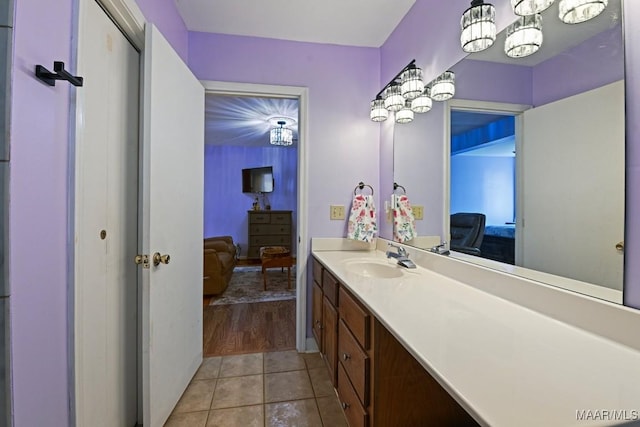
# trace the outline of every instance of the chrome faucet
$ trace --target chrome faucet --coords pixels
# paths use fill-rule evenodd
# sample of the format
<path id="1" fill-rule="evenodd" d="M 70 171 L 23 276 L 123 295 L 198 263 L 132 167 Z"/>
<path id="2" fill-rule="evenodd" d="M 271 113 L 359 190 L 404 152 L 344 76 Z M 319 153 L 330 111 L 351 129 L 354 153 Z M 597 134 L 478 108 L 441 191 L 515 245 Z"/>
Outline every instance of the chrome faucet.
<path id="1" fill-rule="evenodd" d="M 430 252 L 442 255 L 449 255 L 450 251 L 447 248 L 447 242 L 444 242 L 440 244 L 430 248 L 429 250 Z"/>
<path id="2" fill-rule="evenodd" d="M 397 260 L 397 264 L 403 267 L 408 268 L 416 268 L 416 265 L 409 258 L 405 248 L 400 246 L 389 243 L 388 245 L 388 249 L 386 253 L 387 258 L 394 258 Z M 396 248 L 398 252 L 393 252 L 390 248 Z"/>

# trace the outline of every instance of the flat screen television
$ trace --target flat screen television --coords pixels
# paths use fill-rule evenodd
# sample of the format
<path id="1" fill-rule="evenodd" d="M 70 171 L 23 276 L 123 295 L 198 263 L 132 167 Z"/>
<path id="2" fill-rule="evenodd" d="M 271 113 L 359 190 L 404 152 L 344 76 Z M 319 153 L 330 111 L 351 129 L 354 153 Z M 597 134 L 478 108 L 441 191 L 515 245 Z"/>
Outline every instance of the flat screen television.
<path id="1" fill-rule="evenodd" d="M 271 165 L 266 167 L 252 168 L 247 168 L 242 170 L 242 189 L 243 193 L 268 193 L 273 192 L 274 186 L 273 170 Z"/>

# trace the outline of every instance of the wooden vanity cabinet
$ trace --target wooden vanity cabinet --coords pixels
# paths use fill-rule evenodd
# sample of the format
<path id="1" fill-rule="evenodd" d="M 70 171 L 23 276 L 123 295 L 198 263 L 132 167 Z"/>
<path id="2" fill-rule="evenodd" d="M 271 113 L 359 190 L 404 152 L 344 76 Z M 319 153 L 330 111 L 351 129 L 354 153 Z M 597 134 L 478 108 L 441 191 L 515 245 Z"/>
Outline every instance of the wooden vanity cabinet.
<path id="1" fill-rule="evenodd" d="M 340 283 L 314 257 L 313 262 L 313 304 L 314 334 L 330 373 L 345 415 L 350 427 L 382 427 L 413 426 L 456 427 L 479 426 L 475 421 L 380 322 L 372 315 L 362 302 Z M 315 319 L 320 319 L 321 327 L 316 335 Z"/>
<path id="2" fill-rule="evenodd" d="M 324 347 L 322 337 L 323 318 L 322 314 L 323 310 L 322 303 L 323 305 L 322 274 L 323 269 L 322 266 L 317 260 L 313 259 L 312 264 L 313 275 L 312 298 L 312 331 L 320 352 L 322 355 Z"/>

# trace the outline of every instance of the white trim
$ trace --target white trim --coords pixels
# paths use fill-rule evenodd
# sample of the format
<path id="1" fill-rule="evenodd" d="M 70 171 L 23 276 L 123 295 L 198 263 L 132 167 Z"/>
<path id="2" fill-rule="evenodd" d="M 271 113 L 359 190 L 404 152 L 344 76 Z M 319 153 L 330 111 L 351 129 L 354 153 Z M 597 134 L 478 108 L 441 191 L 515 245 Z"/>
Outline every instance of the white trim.
<path id="1" fill-rule="evenodd" d="M 445 127 L 443 144 L 444 162 L 443 180 L 444 184 L 444 191 L 443 198 L 444 202 L 443 221 L 443 228 L 444 240 L 449 244 L 450 238 L 450 155 L 451 128 L 450 117 L 452 109 L 467 111 L 490 112 L 495 114 L 516 115 L 516 144 L 522 139 L 522 122 L 517 116 L 533 107 L 529 105 L 458 99 L 452 99 L 444 103 L 444 127 Z M 521 180 L 517 178 L 517 187 L 516 195 L 521 194 L 520 190 Z M 521 202 L 517 195 L 516 208 L 521 212 Z M 517 175 L 519 178 L 519 171 Z"/>
<path id="2" fill-rule="evenodd" d="M 238 95 L 265 96 L 274 98 L 298 98 L 299 102 L 298 145 L 298 183 L 297 206 L 297 227 L 298 233 L 296 267 L 296 347 L 299 352 L 307 352 L 308 342 L 306 334 L 307 322 L 307 266 L 309 254 L 308 231 L 308 180 L 309 161 L 307 145 L 308 145 L 308 88 L 304 87 L 213 81 L 201 80 L 206 92 L 223 95 Z"/>
<path id="3" fill-rule="evenodd" d="M 96 0 L 98 3 L 107 13 L 134 46 L 134 47 L 140 51 L 144 48 L 144 32 L 145 18 L 137 4 L 134 0 Z"/>

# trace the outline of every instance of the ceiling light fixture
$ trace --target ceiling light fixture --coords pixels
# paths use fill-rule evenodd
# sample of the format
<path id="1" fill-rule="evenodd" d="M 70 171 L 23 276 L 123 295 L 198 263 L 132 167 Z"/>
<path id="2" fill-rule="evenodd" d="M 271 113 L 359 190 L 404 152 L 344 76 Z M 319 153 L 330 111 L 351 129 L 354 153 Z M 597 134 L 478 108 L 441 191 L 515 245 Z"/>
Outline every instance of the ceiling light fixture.
<path id="1" fill-rule="evenodd" d="M 379 97 L 371 102 L 371 106 L 370 117 L 372 121 L 379 122 L 383 121 L 387 119 L 389 114 L 388 110 L 384 107 L 384 100 Z"/>
<path id="2" fill-rule="evenodd" d="M 273 145 L 285 146 L 289 146 L 293 144 L 293 131 L 290 129 L 283 126 L 287 123 L 283 120 L 280 120 L 276 123 L 280 126 L 270 130 L 270 143 Z"/>
<path id="3" fill-rule="evenodd" d="M 511 0 L 511 4 L 514 12 L 516 15 L 523 16 L 536 15 L 534 14 L 540 13 L 545 10 L 553 4 L 555 0 Z"/>
<path id="4" fill-rule="evenodd" d="M 587 21 L 599 15 L 608 5 L 608 0 L 560 0 L 559 5 L 559 17 L 564 23 L 571 24 L 575 24 Z"/>
<path id="5" fill-rule="evenodd" d="M 528 56 L 538 51 L 543 42 L 542 23 L 542 18 L 540 14 L 526 16 L 522 16 L 513 23 L 507 27 L 507 37 L 506 35 L 504 50 L 507 56 L 514 58 L 519 58 Z"/>
<path id="6" fill-rule="evenodd" d="M 483 0 L 471 0 L 471 6 L 463 14 L 461 20 L 461 35 L 460 40 L 462 49 L 469 53 L 478 52 L 486 49 L 492 45 L 496 38 L 495 7 L 491 4 L 485 4 Z"/>
<path id="7" fill-rule="evenodd" d="M 436 101 L 445 101 L 452 98 L 455 94 L 455 76 L 454 72 L 450 71 L 446 71 L 439 76 L 430 83 L 431 91 L 431 98 Z"/>

